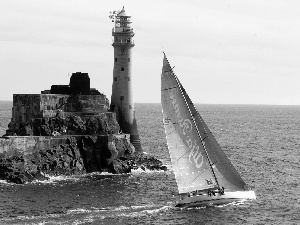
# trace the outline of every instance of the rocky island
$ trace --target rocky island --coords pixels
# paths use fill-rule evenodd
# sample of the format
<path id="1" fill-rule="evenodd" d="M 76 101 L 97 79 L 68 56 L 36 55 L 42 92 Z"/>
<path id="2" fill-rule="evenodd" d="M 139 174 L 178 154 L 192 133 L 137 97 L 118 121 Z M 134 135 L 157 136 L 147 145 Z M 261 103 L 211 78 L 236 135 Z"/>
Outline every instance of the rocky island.
<path id="1" fill-rule="evenodd" d="M 13 99 L 12 118 L 5 135 L 0 140 L 0 179 L 20 184 L 38 179 L 40 180 L 47 179 L 47 175 L 67 175 L 88 173 L 93 172 L 128 173 L 137 168 L 156 170 L 162 170 L 166 169 L 159 160 L 145 154 L 140 150 L 136 150 L 130 140 L 130 134 L 123 133 L 119 125 L 116 112 L 111 112 L 108 99 L 96 89 L 90 87 L 90 79 L 87 73 L 72 73 L 69 85 L 52 85 L 50 90 L 43 91 L 39 94 L 14 94 Z"/>
<path id="2" fill-rule="evenodd" d="M 131 53 L 134 46 L 133 36 L 135 35 L 131 26 L 131 17 L 125 11 L 124 7 L 119 11 L 114 11 L 110 17 L 115 25 L 112 31 L 114 54 L 114 63 L 111 105 L 105 95 L 94 88 L 90 88 L 90 79 L 87 73 L 76 72 L 71 75 L 69 85 L 52 85 L 50 90 L 45 90 L 38 94 L 13 94 L 13 100 L 12 117 L 5 135 L 0 140 L 0 179 L 4 179 L 10 182 L 21 183 L 29 182 L 36 179 L 47 179 L 47 175 L 66 175 L 105 171 L 113 173 L 127 173 L 136 168 L 155 170 L 166 170 L 162 162 L 143 153 L 139 137 L 135 116 L 132 86 L 132 61 Z"/>

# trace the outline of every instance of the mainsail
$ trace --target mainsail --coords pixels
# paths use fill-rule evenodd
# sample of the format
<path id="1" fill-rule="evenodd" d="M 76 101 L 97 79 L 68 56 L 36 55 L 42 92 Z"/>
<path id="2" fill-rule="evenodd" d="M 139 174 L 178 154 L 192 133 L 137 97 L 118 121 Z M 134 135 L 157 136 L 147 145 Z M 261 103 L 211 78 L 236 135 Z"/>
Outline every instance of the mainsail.
<path id="1" fill-rule="evenodd" d="M 204 122 L 191 101 L 185 90 L 176 76 L 173 72 L 171 67 L 164 54 L 161 82 L 163 119 L 169 151 L 178 188 L 179 193 L 184 193 L 199 190 L 216 189 L 222 187 L 228 190 L 245 190 L 246 185 L 226 156 Z"/>

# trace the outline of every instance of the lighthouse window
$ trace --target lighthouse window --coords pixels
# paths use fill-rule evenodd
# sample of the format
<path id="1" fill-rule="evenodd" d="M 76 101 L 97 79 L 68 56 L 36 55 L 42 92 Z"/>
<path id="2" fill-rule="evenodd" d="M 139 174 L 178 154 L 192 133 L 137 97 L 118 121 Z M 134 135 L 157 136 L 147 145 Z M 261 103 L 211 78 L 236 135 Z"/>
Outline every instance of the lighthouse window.
<path id="1" fill-rule="evenodd" d="M 114 77 L 114 81 L 117 81 L 117 77 Z"/>
<path id="2" fill-rule="evenodd" d="M 128 62 L 130 62 L 130 58 L 128 58 Z"/>
<path id="3" fill-rule="evenodd" d="M 124 67 L 123 68 L 122 66 L 121 71 L 124 71 Z"/>
<path id="4" fill-rule="evenodd" d="M 117 58 L 115 58 L 115 62 L 117 62 Z"/>
<path id="5" fill-rule="evenodd" d="M 128 81 L 130 81 L 130 77 L 128 77 Z"/>

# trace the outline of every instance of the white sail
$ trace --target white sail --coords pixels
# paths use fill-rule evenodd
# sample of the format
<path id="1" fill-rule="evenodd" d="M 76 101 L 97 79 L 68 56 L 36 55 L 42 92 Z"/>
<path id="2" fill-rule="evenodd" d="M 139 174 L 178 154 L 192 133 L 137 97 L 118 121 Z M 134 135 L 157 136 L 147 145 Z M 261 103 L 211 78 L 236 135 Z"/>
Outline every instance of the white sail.
<path id="1" fill-rule="evenodd" d="M 232 202 L 256 199 L 255 192 L 249 189 L 233 166 L 215 139 L 202 118 L 196 109 L 188 95 L 169 65 L 165 55 L 164 56 L 161 80 L 161 97 L 163 113 L 163 119 L 167 141 L 169 151 L 178 188 L 179 193 L 193 192 L 189 195 L 177 202 L 176 207 L 194 207 L 227 204 Z M 194 192 L 197 190 L 202 190 L 202 193 Z M 220 189 L 214 192 L 213 189 Z"/>
<path id="2" fill-rule="evenodd" d="M 193 118 L 183 91 L 179 81 L 173 73 L 171 68 L 165 56 L 164 59 L 161 78 L 162 80 L 162 95 L 161 95 L 163 114 L 163 119 L 167 141 L 169 151 L 178 188 L 179 193 L 184 193 L 199 190 L 215 189 L 219 187 L 210 161 L 198 129 Z"/>
<path id="3" fill-rule="evenodd" d="M 235 191 L 248 190 L 247 186 L 227 157 L 214 137 L 207 126 L 202 118 L 196 109 L 182 85 L 180 84 L 183 94 L 186 100 L 192 115 L 193 115 L 196 124 L 199 132 L 201 136 L 204 140 L 203 139 L 203 144 L 207 150 L 208 155 L 210 160 L 213 165 L 213 169 L 217 179 L 220 187 L 224 187 L 228 191 Z"/>

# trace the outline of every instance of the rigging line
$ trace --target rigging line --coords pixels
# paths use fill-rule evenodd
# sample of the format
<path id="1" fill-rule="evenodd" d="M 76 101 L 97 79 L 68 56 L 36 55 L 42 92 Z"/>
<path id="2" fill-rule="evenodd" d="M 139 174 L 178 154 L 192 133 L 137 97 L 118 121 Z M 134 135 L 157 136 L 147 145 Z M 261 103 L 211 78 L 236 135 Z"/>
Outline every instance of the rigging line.
<path id="1" fill-rule="evenodd" d="M 204 137 L 201 141 L 202 143 L 207 137 L 208 136 Z"/>
<path id="2" fill-rule="evenodd" d="M 214 162 L 211 164 L 214 165 L 218 163 L 218 160 Z"/>
<path id="3" fill-rule="evenodd" d="M 204 167 L 204 170 L 198 175 L 190 182 L 188 183 L 190 184 L 195 181 L 198 177 L 204 173 L 206 169 L 209 169 L 208 165 L 205 169 Z"/>
<path id="4" fill-rule="evenodd" d="M 175 73 L 171 70 L 175 67 L 171 68 L 170 70 L 165 70 L 164 72 L 166 73 L 170 72 Z M 167 75 L 169 75 L 168 73 Z"/>
<path id="5" fill-rule="evenodd" d="M 163 89 L 160 91 L 164 91 L 176 88 L 179 88 L 177 87 L 172 87 L 170 88 Z"/>
<path id="6" fill-rule="evenodd" d="M 197 112 L 195 114 L 191 114 L 193 115 L 191 116 L 195 118 L 195 115 L 200 114 Z"/>
<path id="7" fill-rule="evenodd" d="M 186 152 L 175 161 L 174 162 L 173 164 L 177 163 L 180 159 L 188 153 L 191 151 L 188 151 Z"/>
<path id="8" fill-rule="evenodd" d="M 165 135 L 167 136 L 171 134 L 176 130 L 174 128 L 174 130 L 167 134 Z"/>
<path id="9" fill-rule="evenodd" d="M 173 70 L 175 67 L 176 66 L 172 67 L 171 69 L 164 71 L 167 72 L 173 72 Z"/>

